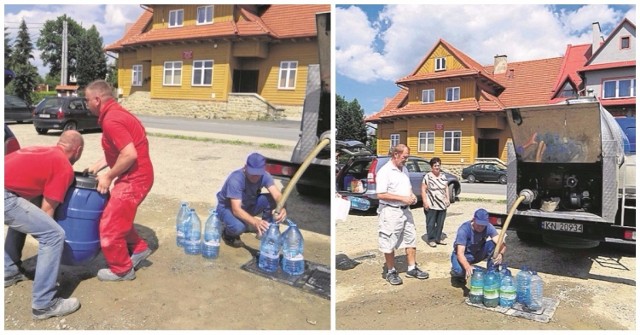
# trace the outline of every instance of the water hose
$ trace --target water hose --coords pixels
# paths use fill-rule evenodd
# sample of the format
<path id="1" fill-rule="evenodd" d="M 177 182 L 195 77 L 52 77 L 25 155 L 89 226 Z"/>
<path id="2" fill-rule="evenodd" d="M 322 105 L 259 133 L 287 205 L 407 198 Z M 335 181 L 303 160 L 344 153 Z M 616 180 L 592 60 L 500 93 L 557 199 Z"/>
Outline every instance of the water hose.
<path id="1" fill-rule="evenodd" d="M 507 229 L 514 214 L 518 206 L 523 202 L 527 204 L 531 203 L 535 198 L 535 193 L 527 189 L 521 191 L 519 196 L 511 207 L 506 220 L 504 224 L 501 229 L 500 233 L 498 237 L 498 241 L 493 253 L 492 258 L 495 260 L 499 254 L 501 248 L 503 244 Z"/>
<path id="2" fill-rule="evenodd" d="M 276 217 L 284 205 L 294 187 L 311 162 L 325 146 L 329 145 L 331 142 L 330 136 L 326 133 L 322 135 L 320 142 L 316 146 L 306 157 L 301 165 L 296 172 L 292 177 L 290 181 L 284 189 L 281 197 L 276 206 L 275 211 Z"/>

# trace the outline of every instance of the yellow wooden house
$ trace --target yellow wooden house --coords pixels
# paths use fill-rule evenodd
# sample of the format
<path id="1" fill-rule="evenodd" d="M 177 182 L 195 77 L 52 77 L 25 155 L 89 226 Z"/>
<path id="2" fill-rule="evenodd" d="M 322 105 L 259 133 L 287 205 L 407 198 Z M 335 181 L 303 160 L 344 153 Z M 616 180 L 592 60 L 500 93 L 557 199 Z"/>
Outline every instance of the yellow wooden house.
<path id="1" fill-rule="evenodd" d="M 118 96 L 126 101 L 138 93 L 145 99 L 137 108 L 139 112 L 147 108 L 151 114 L 158 109 L 171 109 L 162 114 L 200 117 L 244 118 L 248 104 L 261 105 L 266 109 L 283 111 L 289 115 L 300 115 L 304 100 L 308 65 L 319 63 L 316 23 L 316 14 L 330 11 L 330 5 L 273 5 L 187 4 L 159 5 L 142 5 L 145 10 L 120 40 L 106 47 L 106 51 L 117 53 L 118 81 Z"/>
<path id="2" fill-rule="evenodd" d="M 408 144 L 412 155 L 428 158 L 440 157 L 444 165 L 454 169 L 471 164 L 478 158 L 499 158 L 506 162 L 507 144 L 511 137 L 504 110 L 509 107 L 547 104 L 562 63 L 562 57 L 523 62 L 507 63 L 507 56 L 496 56 L 493 65 L 483 66 L 442 39 L 434 46 L 411 74 L 396 81 L 399 91 L 379 112 L 367 118 L 367 122 L 377 124 L 377 150 L 379 155 L 386 155 L 391 147 L 399 143 Z"/>

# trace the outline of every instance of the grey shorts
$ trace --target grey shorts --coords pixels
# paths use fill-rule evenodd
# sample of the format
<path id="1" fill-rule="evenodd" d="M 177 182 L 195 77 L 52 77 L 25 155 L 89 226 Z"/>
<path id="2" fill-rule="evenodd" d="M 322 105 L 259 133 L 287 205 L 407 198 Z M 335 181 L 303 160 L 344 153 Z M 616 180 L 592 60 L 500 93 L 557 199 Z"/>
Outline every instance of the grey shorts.
<path id="1" fill-rule="evenodd" d="M 378 210 L 379 232 L 378 242 L 380 251 L 384 253 L 392 253 L 395 249 L 416 247 L 416 230 L 413 217 L 409 208 L 403 209 L 383 205 Z"/>

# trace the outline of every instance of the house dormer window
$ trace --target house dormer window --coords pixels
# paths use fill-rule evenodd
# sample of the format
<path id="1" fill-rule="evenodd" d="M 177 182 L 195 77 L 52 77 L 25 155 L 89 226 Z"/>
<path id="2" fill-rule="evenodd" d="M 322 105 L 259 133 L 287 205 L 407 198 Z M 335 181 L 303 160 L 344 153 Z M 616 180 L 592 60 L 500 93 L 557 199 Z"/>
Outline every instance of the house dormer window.
<path id="1" fill-rule="evenodd" d="M 426 90 L 422 90 L 422 103 L 434 103 L 435 99 L 435 90 L 433 89 L 428 89 Z"/>
<path id="2" fill-rule="evenodd" d="M 630 38 L 627 36 L 623 37 L 621 37 L 621 41 L 620 48 L 623 49 L 629 49 L 630 47 Z"/>
<path id="3" fill-rule="evenodd" d="M 576 92 L 572 85 L 568 82 L 566 82 L 562 88 L 563 89 L 559 92 L 558 97 L 570 98 L 575 97 L 577 96 Z"/>
<path id="4" fill-rule="evenodd" d="M 204 24 L 208 24 L 213 23 L 213 5 L 209 5 L 207 6 L 199 6 L 197 9 L 197 24 L 199 25 Z"/>
<path id="5" fill-rule="evenodd" d="M 446 101 L 448 102 L 459 101 L 460 99 L 460 87 L 448 87 L 446 90 Z"/>
<path id="6" fill-rule="evenodd" d="M 183 26 L 184 14 L 184 10 L 182 9 L 178 9 L 180 10 L 171 10 L 169 13 L 169 27 L 179 27 Z"/>
<path id="7" fill-rule="evenodd" d="M 442 57 L 440 58 L 436 58 L 435 61 L 435 71 L 441 71 L 446 69 L 446 58 Z"/>

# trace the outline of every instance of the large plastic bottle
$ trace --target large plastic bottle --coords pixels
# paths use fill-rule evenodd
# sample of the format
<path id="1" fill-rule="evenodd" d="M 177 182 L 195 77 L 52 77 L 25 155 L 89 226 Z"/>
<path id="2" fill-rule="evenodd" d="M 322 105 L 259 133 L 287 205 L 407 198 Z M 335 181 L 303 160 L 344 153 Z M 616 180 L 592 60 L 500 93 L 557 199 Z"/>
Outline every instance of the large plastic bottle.
<path id="1" fill-rule="evenodd" d="M 185 233 L 184 229 L 185 225 L 185 221 L 189 218 L 189 207 L 187 202 L 182 201 L 179 208 L 176 219 L 176 243 L 178 247 L 184 247 L 184 239 Z"/>
<path id="2" fill-rule="evenodd" d="M 258 267 L 265 272 L 275 272 L 278 268 L 280 245 L 280 233 L 278 224 L 271 220 L 269 227 L 262 237 L 261 241 L 259 258 Z"/>
<path id="3" fill-rule="evenodd" d="M 536 271 L 533 271 L 531 276 L 530 287 L 530 294 L 531 296 L 529 304 L 526 306 L 531 310 L 536 311 L 542 309 L 543 287 L 543 282 L 541 278 Z"/>
<path id="4" fill-rule="evenodd" d="M 480 268 L 475 267 L 472 274 L 471 278 L 470 285 L 469 299 L 471 303 L 477 304 L 481 304 L 483 301 L 484 272 L 481 268 Z"/>
<path id="5" fill-rule="evenodd" d="M 189 214 L 189 218 L 185 227 L 185 232 L 184 249 L 186 254 L 192 255 L 196 255 L 201 253 L 201 222 L 194 208 L 191 208 Z"/>
<path id="6" fill-rule="evenodd" d="M 516 276 L 516 282 L 517 294 L 516 301 L 526 306 L 530 303 L 530 295 L 531 273 L 526 265 L 521 267 L 521 269 Z"/>
<path id="7" fill-rule="evenodd" d="M 288 228 L 282 233 L 282 251 L 283 255 L 282 262 L 282 270 L 289 275 L 300 275 L 304 273 L 305 265 L 303 254 L 304 250 L 304 240 L 300 231 L 295 223 L 287 218 Z"/>
<path id="8" fill-rule="evenodd" d="M 483 297 L 483 304 L 487 307 L 497 307 L 499 303 L 499 289 L 500 285 L 499 280 L 499 274 L 495 270 L 495 268 L 491 268 L 484 276 Z"/>
<path id="9" fill-rule="evenodd" d="M 516 298 L 516 289 L 512 275 L 503 275 L 499 292 L 499 306 L 508 308 L 512 307 L 515 302 Z"/>
<path id="10" fill-rule="evenodd" d="M 506 262 L 502 262 L 502 263 L 500 266 L 499 277 L 500 281 L 506 276 L 512 276 L 511 272 L 508 268 L 508 263 Z"/>
<path id="11" fill-rule="evenodd" d="M 212 208 L 209 211 L 210 215 L 205 223 L 204 230 L 204 236 L 202 244 L 202 255 L 204 258 L 213 259 L 217 258 L 219 254 L 221 233 L 221 225 L 216 210 Z"/>

